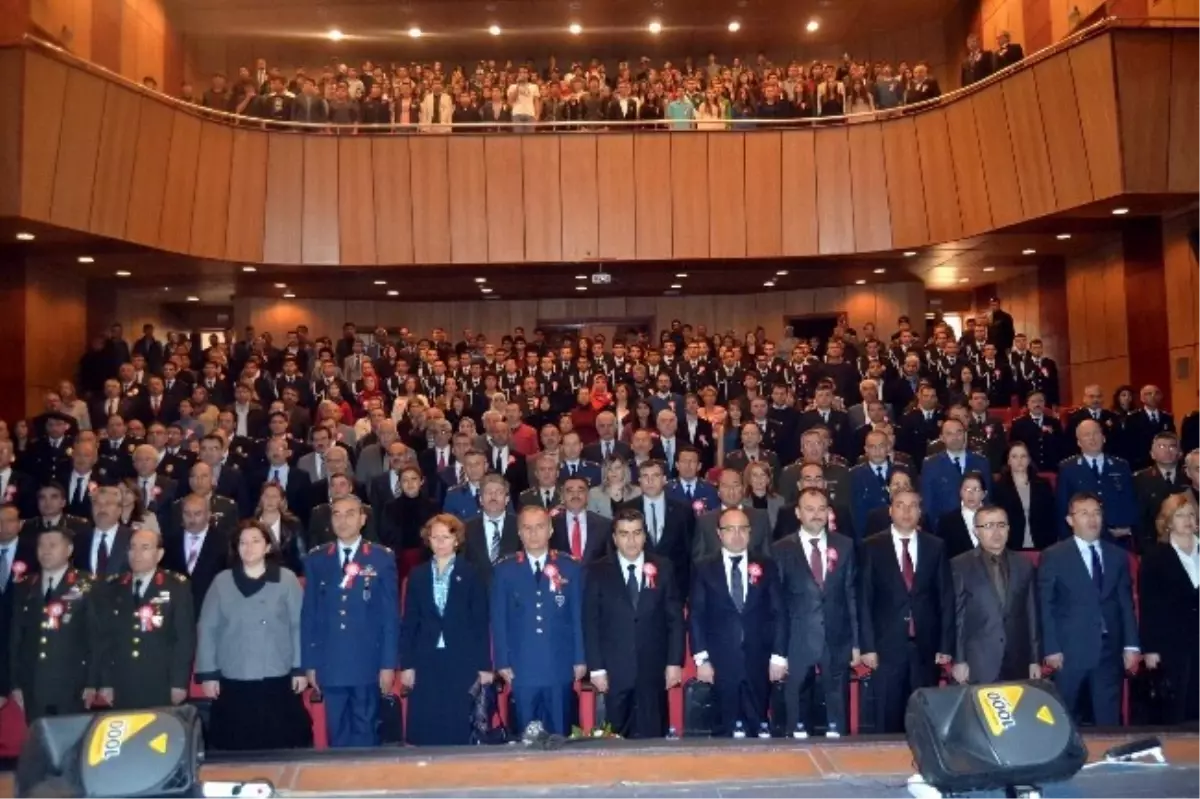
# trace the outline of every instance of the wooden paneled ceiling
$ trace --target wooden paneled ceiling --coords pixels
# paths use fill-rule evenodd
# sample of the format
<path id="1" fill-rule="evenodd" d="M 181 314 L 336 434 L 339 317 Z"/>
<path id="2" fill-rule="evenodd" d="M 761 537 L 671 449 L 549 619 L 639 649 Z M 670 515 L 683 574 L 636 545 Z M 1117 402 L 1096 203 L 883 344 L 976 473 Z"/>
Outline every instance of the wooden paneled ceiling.
<path id="1" fill-rule="evenodd" d="M 633 60 L 644 54 L 656 60 L 715 52 L 751 56 L 759 50 L 800 54 L 805 47 L 827 52 L 827 48 L 874 31 L 893 30 L 939 19 L 953 5 L 952 0 L 634 0 L 357 0 L 348 3 L 323 0 L 174 0 L 170 4 L 172 18 L 185 34 L 308 41 L 327 56 L 384 60 L 449 58 L 469 55 L 516 59 L 558 51 L 564 58 L 584 58 L 593 53 L 622 54 Z M 324 39 L 331 28 L 344 32 L 345 39 L 337 45 Z M 654 37 L 646 30 L 652 19 L 661 22 L 662 32 Z M 820 21 L 820 30 L 809 34 L 804 27 L 811 18 Z M 567 27 L 575 22 L 584 28 L 580 36 L 569 35 Z M 406 33 L 413 25 L 422 29 L 422 38 L 414 40 Z M 732 35 L 727 26 L 737 20 L 741 30 Z M 499 38 L 488 33 L 491 25 L 501 26 Z"/>

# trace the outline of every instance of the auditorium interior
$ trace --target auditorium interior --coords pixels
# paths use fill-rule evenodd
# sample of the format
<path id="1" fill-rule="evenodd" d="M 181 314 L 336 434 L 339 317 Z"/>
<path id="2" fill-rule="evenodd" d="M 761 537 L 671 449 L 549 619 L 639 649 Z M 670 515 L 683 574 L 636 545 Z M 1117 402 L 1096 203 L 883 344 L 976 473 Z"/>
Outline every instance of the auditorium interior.
<path id="1" fill-rule="evenodd" d="M 336 343 L 352 323 L 363 346 L 412 344 L 441 330 L 450 347 L 464 339 L 508 351 L 516 337 L 652 344 L 709 335 L 714 371 L 719 349 L 738 347 L 748 374 L 762 345 L 814 341 L 814 367 L 835 335 L 865 358 L 868 328 L 881 340 L 882 371 L 902 373 L 906 352 L 887 363 L 893 333 L 909 327 L 920 352 L 940 329 L 968 344 L 972 325 L 993 337 L 997 315 L 1054 363 L 1056 401 L 1046 407 L 1064 426 L 1093 385 L 1116 404 L 1115 391 L 1155 387 L 1174 422 L 1181 475 L 1200 411 L 1200 214 L 1200 54 L 1197 0 L 568 0 L 0 0 L 0 342 L 0 420 L 24 470 L 54 393 L 71 380 L 85 405 L 104 396 L 106 374 L 90 389 L 80 367 L 89 351 L 106 352 L 117 324 L 130 348 L 150 325 L 159 342 L 176 333 L 194 352 L 241 346 L 268 333 L 278 349 L 300 328 Z M 841 740 L 707 741 L 579 741 L 576 749 L 515 754 L 504 747 L 327 751 L 324 710 L 306 696 L 317 750 L 214 755 L 199 770 L 204 781 L 269 779 L 283 795 L 732 796 L 905 795 L 914 760 L 902 736 L 860 735 L 856 720 Z M 1147 728 L 1160 736 L 1170 765 L 1148 779 L 1105 766 L 1075 776 L 1072 795 L 1193 795 L 1200 785 L 1195 708 L 1183 727 L 1153 723 L 1138 712 L 1139 683 L 1131 671 L 1122 682 L 1121 726 L 1083 729 L 1092 760 Z M 1025 414 L 1025 391 L 1049 387 L 1011 368 L 1012 385 L 988 413 L 1006 431 Z M 27 728 L 12 701 L 0 706 L 0 757 L 16 762 Z M 597 694 L 583 681 L 576 723 L 589 730 Z M 671 687 L 666 720 L 684 730 L 683 687 Z M 851 715 L 861 702 L 860 669 L 849 685 Z M 367 415 L 349 397 L 345 430 Z M 1195 589 L 1179 620 L 1196 623 Z M 975 354 L 976 387 L 993 383 Z M 1138 468 L 1151 465 L 1141 450 L 1123 453 Z M 972 397 L 954 375 L 950 396 Z M 704 461 L 715 488 L 720 462 Z M 680 371 L 685 393 L 704 393 Z M 697 673 L 689 648 L 683 680 Z M 846 444 L 849 466 L 865 455 Z"/>

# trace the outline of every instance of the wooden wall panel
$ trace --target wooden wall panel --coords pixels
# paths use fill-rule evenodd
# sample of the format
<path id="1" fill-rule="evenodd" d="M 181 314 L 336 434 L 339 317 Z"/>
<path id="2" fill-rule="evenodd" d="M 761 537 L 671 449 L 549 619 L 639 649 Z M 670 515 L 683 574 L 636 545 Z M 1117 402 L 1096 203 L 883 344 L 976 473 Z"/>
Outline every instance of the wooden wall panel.
<path id="1" fill-rule="evenodd" d="M 523 177 L 521 165 L 521 135 L 516 135 L 484 136 L 486 162 L 488 166 L 486 178 L 486 209 L 488 232 L 488 261 L 495 263 L 510 263 L 524 260 L 525 254 L 523 211 Z"/>
<path id="2" fill-rule="evenodd" d="M 125 234 L 124 238 L 136 243 L 152 246 L 158 245 L 171 140 L 174 132 L 174 113 L 170 108 L 148 98 L 141 98 L 136 150 L 130 190 Z"/>
<path id="3" fill-rule="evenodd" d="M 928 243 L 930 239 L 929 222 L 925 206 L 922 170 L 919 155 L 916 126 L 913 118 L 902 118 L 889 123 L 883 139 L 884 159 L 887 175 L 887 187 L 892 233 L 893 246 L 899 248 L 918 246 Z"/>
<path id="4" fill-rule="evenodd" d="M 416 136 L 409 139 L 411 157 L 410 164 L 412 179 L 412 218 L 414 261 L 418 263 L 450 263 L 452 259 L 451 230 L 450 175 L 448 165 L 448 141 L 471 137 L 447 136 Z M 454 217 L 455 224 L 470 224 L 467 218 L 472 214 L 458 213 Z M 472 207 L 477 208 L 483 187 L 479 184 L 475 189 Z"/>
<path id="5" fill-rule="evenodd" d="M 93 232 L 111 238 L 124 238 L 135 162 L 137 154 L 139 120 L 142 104 L 135 92 L 109 83 L 104 90 L 106 96 L 102 121 L 88 228 Z"/>
<path id="6" fill-rule="evenodd" d="M 854 251 L 865 252 L 889 249 L 892 245 L 891 222 L 887 190 L 887 174 L 883 153 L 883 137 L 880 123 L 851 124 L 848 129 L 853 207 Z"/>
<path id="7" fill-rule="evenodd" d="M 1200 342 L 1200 308 L 1197 301 L 1200 296 L 1200 272 L 1196 256 L 1188 240 L 1189 233 L 1197 223 L 1196 214 L 1190 213 L 1165 220 L 1163 226 L 1163 254 L 1165 283 L 1167 287 L 1165 308 L 1168 326 L 1167 340 L 1171 348 L 1194 346 Z M 1179 396 L 1175 395 L 1174 399 L 1178 404 Z"/>
<path id="8" fill-rule="evenodd" d="M 1046 145 L 1046 136 L 1038 102 L 1038 89 L 1034 72 L 1026 69 L 1002 81 L 1009 130 L 1015 159 L 1019 165 L 1017 174 L 1024 212 L 1027 217 L 1042 216 L 1056 209 L 1053 177 Z"/>
<path id="9" fill-rule="evenodd" d="M 179 252 L 189 252 L 199 157 L 201 130 L 205 125 L 199 119 L 181 111 L 173 111 L 173 129 L 167 163 L 166 181 L 158 241 L 162 248 Z"/>
<path id="10" fill-rule="evenodd" d="M 1172 37 L 1171 85 L 1169 116 L 1168 175 L 1168 190 L 1172 192 L 1186 192 L 1194 194 L 1200 189 L 1200 164 L 1197 143 L 1200 139 L 1200 104 L 1196 101 L 1200 92 L 1200 56 L 1195 30 L 1176 30 Z"/>
<path id="11" fill-rule="evenodd" d="M 641 259 L 669 259 L 673 256 L 672 219 L 672 137 L 652 134 L 636 134 L 633 138 L 633 159 L 625 165 L 633 174 L 636 216 L 636 258 Z M 605 212 L 602 205 L 602 238 L 603 242 Z M 606 201 L 602 190 L 601 203 Z M 605 178 L 602 171 L 602 187 Z M 605 166 L 602 158 L 601 167 Z"/>
<path id="12" fill-rule="evenodd" d="M 451 259 L 455 263 L 487 263 L 489 242 L 487 188 L 487 164 L 484 147 L 484 135 L 449 136 L 446 145 L 449 183 Z M 476 209 L 472 214 L 468 209 Z"/>
<path id="13" fill-rule="evenodd" d="M 961 237 L 963 231 L 955 176 L 950 150 L 947 144 L 947 127 L 944 110 L 938 109 L 916 115 L 915 121 L 925 205 L 928 221 L 930 241 L 937 243 L 954 240 Z"/>
<path id="14" fill-rule="evenodd" d="M 218 125 L 204 125 L 201 132 L 198 164 L 189 251 L 193 254 L 206 258 L 218 259 L 224 257 L 226 246 L 234 131 L 229 127 Z"/>
<path id="15" fill-rule="evenodd" d="M 337 264 L 340 256 L 338 220 L 338 139 L 315 136 L 305 136 L 303 149 L 304 165 L 302 190 L 303 204 L 302 212 L 301 249 L 302 262 L 306 264 L 328 265 Z"/>
<path id="16" fill-rule="evenodd" d="M 635 183 L 635 137 L 630 134 L 600 134 L 595 136 L 596 145 L 599 253 L 601 258 L 630 259 L 641 256 L 638 241 L 644 221 L 643 214 L 648 214 L 649 218 L 660 220 L 666 210 L 666 246 L 665 251 L 669 251 L 670 234 L 669 230 L 670 210 L 664 206 L 643 209 L 638 203 L 638 192 Z"/>
<path id="17" fill-rule="evenodd" d="M 55 177 L 69 68 L 63 64 L 42 56 L 26 55 L 23 99 L 21 159 L 21 215 L 30 219 L 49 220 L 55 183 Z"/>
<path id="18" fill-rule="evenodd" d="M 597 136 L 588 133 L 569 136 L 556 136 L 560 147 L 560 186 L 562 246 L 562 259 L 568 261 L 576 261 L 598 257 L 600 252 L 599 241 L 600 207 L 598 188 L 597 153 Z"/>
<path id="19" fill-rule="evenodd" d="M 744 258 L 747 254 L 747 208 L 744 199 L 748 156 L 744 134 L 737 133 L 716 133 L 703 136 L 707 141 L 706 173 L 708 177 L 705 223 L 709 239 L 709 255 L 714 258 Z M 755 219 L 752 224 L 759 225 L 763 221 Z"/>
<path id="20" fill-rule="evenodd" d="M 818 253 L 817 191 L 815 153 L 815 133 L 808 130 L 788 130 L 781 133 L 781 172 L 787 179 L 782 181 L 781 197 L 782 201 L 782 254 L 789 256 L 812 255 Z"/>
<path id="21" fill-rule="evenodd" d="M 1125 189 L 1129 192 L 1161 192 L 1166 191 L 1170 127 L 1167 123 L 1170 110 L 1170 80 L 1172 31 L 1166 30 L 1151 34 L 1116 31 L 1113 35 L 1114 59 L 1119 105 L 1120 141 L 1123 158 Z M 1146 80 L 1147 75 L 1161 76 L 1158 80 Z"/>
<path id="22" fill-rule="evenodd" d="M 782 203 L 782 168 L 781 133 L 774 131 L 744 133 L 745 158 L 744 173 L 744 220 L 746 224 L 746 255 L 750 257 L 777 257 L 783 254 L 782 235 L 783 224 Z M 719 210 L 729 204 L 737 204 L 737 194 L 714 205 L 710 199 L 710 206 Z M 789 181 L 794 180 L 794 175 L 788 174 Z"/>
<path id="23" fill-rule="evenodd" d="M 707 139 L 709 134 L 698 135 L 673 135 L 666 137 L 671 150 L 668 163 L 671 213 L 672 253 L 674 258 L 705 258 L 709 256 L 708 202 L 709 164 Z"/>
<path id="24" fill-rule="evenodd" d="M 1092 202 L 1093 196 L 1090 173 L 1080 120 L 1077 98 L 1068 58 L 1059 57 L 1045 60 L 1034 67 L 1033 71 L 1057 209 L 1064 210 Z"/>
<path id="25" fill-rule="evenodd" d="M 72 70 L 67 79 L 62 123 L 59 138 L 50 219 L 54 224 L 79 230 L 86 230 L 89 224 L 102 120 L 106 94 L 105 83 L 101 78 L 79 70 Z"/>
<path id="26" fill-rule="evenodd" d="M 1017 172 L 1017 166 L 1008 122 L 1002 85 L 996 84 L 973 94 L 969 100 L 973 108 L 993 225 L 1000 227 L 1011 225 L 1025 218 Z"/>
<path id="27" fill-rule="evenodd" d="M 960 214 L 964 235 L 971 236 L 990 230 L 992 226 L 992 218 L 982 160 L 982 155 L 973 106 L 969 100 L 947 104 L 945 108 L 948 141 L 958 195 Z"/>
<path id="28" fill-rule="evenodd" d="M 264 260 L 264 230 L 267 195 L 268 136 L 262 133 L 236 129 L 233 134 L 232 157 L 229 184 L 228 218 L 226 227 L 225 258 L 234 261 L 258 262 Z"/>
<path id="29" fill-rule="evenodd" d="M 563 241 L 562 201 L 560 196 L 561 176 L 559 136 L 517 136 L 521 143 L 521 154 L 524 208 L 524 260 L 538 262 L 558 261 L 562 259 Z"/>
<path id="30" fill-rule="evenodd" d="M 1087 312 L 1087 289 L 1083 272 L 1075 263 L 1069 260 L 1066 269 L 1066 279 L 1068 336 L 1070 345 L 1067 360 L 1069 364 L 1081 364 L 1089 359 L 1090 352 L 1086 318 Z M 1072 396 L 1079 396 L 1077 392 Z"/>
<path id="31" fill-rule="evenodd" d="M 299 227 L 302 222 L 304 175 L 305 165 L 303 139 L 286 133 L 275 133 L 268 136 L 267 176 L 264 233 L 264 258 L 268 263 L 297 264 L 302 260 L 301 236 Z"/>
<path id="32" fill-rule="evenodd" d="M 1103 283 L 1099 286 L 1092 285 L 1093 293 L 1097 287 L 1102 290 L 1103 302 L 1103 314 L 1098 323 L 1092 323 L 1091 318 L 1097 314 L 1089 315 L 1089 333 L 1096 335 L 1095 326 L 1099 325 L 1101 331 L 1096 341 L 1104 341 L 1104 354 L 1110 358 L 1131 355 L 1129 344 L 1130 333 L 1129 325 L 1114 321 L 1129 318 L 1129 286 L 1126 280 L 1126 259 L 1118 253 L 1104 262 Z M 1154 315 L 1161 319 L 1163 302 L 1156 302 Z M 1161 339 L 1158 348 L 1161 352 Z"/>
<path id="33" fill-rule="evenodd" d="M 376 213 L 377 203 L 374 196 L 374 165 L 371 138 L 339 137 L 337 153 L 337 181 L 339 240 L 339 263 L 344 265 L 378 264 L 376 245 Z"/>
<path id="34" fill-rule="evenodd" d="M 1112 41 L 1111 37 L 1103 36 L 1081 43 L 1067 52 L 1077 98 L 1087 98 L 1077 104 L 1094 197 L 1100 199 L 1120 194 L 1123 189 L 1122 157 L 1114 79 Z"/>
<path id="35" fill-rule="evenodd" d="M 375 137 L 371 139 L 376 218 L 375 233 L 377 259 L 380 264 L 409 264 L 413 262 L 413 218 L 409 137 Z"/>
<path id="36" fill-rule="evenodd" d="M 0 185 L 0 217 L 14 217 L 19 215 L 21 198 L 21 153 L 23 82 L 25 51 L 10 49 L 0 53 L 0 82 L 10 90 L 0 97 L 0 117 L 5 120 L 0 126 L 0 174 L 6 178 Z M 0 40 L 4 38 L 6 21 L 0 21 Z M 0 414 L 8 412 L 0 399 Z M 8 387 L 0 383 L 0 395 Z M 23 365 L 12 370 L 23 373 Z M 21 378 L 17 376 L 13 380 L 19 384 Z M 14 413 L 23 413 L 21 408 Z"/>
<path id="37" fill-rule="evenodd" d="M 848 134 L 845 127 L 840 126 L 826 129 L 818 129 L 815 135 L 816 180 L 817 196 L 817 219 L 820 254 L 838 254 L 852 252 L 854 248 L 854 207 L 850 169 L 850 151 Z"/>

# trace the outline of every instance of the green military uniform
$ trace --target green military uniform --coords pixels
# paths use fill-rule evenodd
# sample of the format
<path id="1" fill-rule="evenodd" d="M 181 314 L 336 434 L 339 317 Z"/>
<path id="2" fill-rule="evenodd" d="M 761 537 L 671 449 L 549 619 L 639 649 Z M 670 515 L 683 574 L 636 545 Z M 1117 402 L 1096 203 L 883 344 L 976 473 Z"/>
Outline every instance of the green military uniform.
<path id="1" fill-rule="evenodd" d="M 1007 462 L 1007 437 L 1002 423 L 991 419 L 981 422 L 972 415 L 967 432 L 968 442 L 968 449 L 982 455 L 988 460 L 990 468 L 993 474 L 1001 474 Z"/>
<path id="2" fill-rule="evenodd" d="M 171 688 L 188 689 L 196 644 L 196 625 L 191 587 L 185 576 L 159 569 L 140 586 L 140 596 L 135 593 L 134 575 L 129 572 L 107 578 L 104 614 L 104 658 L 100 668 L 99 686 L 113 689 L 113 704 L 116 709 L 124 710 L 171 705 Z"/>
<path id="3" fill-rule="evenodd" d="M 538 487 L 534 487 L 525 490 L 520 493 L 518 497 L 518 507 L 522 508 L 529 506 L 541 507 L 547 509 L 551 509 L 561 504 L 561 497 L 557 487 L 549 489 L 552 495 L 550 503 L 547 504 L 543 495 L 544 489 Z"/>
<path id="4" fill-rule="evenodd" d="M 98 687 L 102 643 L 99 620 L 102 584 L 97 583 L 85 572 L 69 567 L 46 598 L 42 579 L 25 575 L 18 579 L 14 601 L 10 650 L 12 688 L 22 692 L 27 723 L 47 715 L 63 715 L 84 712 L 82 694 L 85 689 Z"/>

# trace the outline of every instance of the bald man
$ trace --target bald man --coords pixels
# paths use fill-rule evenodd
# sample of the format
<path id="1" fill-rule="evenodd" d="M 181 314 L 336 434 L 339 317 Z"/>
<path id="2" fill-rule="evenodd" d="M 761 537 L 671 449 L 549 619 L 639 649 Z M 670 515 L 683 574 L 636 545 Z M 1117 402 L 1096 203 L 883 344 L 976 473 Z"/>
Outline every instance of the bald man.
<path id="1" fill-rule="evenodd" d="M 1095 384 L 1084 387 L 1081 405 L 1072 410 L 1068 417 L 1065 433 L 1068 446 L 1074 447 L 1074 453 L 1078 454 L 1076 430 L 1083 421 L 1090 419 L 1097 422 L 1101 427 L 1105 438 L 1104 451 L 1110 454 L 1119 454 L 1120 450 L 1119 432 L 1120 428 L 1116 416 L 1109 410 L 1104 407 L 1104 393 L 1100 385 Z"/>

